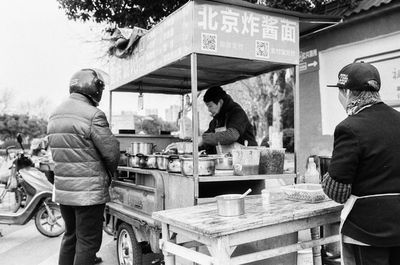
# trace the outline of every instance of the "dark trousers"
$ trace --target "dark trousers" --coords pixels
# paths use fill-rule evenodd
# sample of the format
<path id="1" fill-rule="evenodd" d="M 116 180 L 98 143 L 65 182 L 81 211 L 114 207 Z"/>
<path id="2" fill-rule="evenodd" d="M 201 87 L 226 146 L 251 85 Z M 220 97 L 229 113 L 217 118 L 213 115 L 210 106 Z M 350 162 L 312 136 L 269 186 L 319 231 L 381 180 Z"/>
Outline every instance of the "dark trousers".
<path id="1" fill-rule="evenodd" d="M 65 232 L 61 244 L 59 259 L 59 265 L 93 265 L 96 253 L 98 252 L 101 246 L 102 238 L 103 215 L 105 206 L 105 204 L 99 204 L 101 205 L 81 206 L 76 206 L 60 205 L 61 214 L 65 222 Z"/>
<path id="2" fill-rule="evenodd" d="M 400 265 L 400 247 L 384 247 L 362 246 L 350 244 L 344 244 L 348 246 L 351 245 L 354 255 L 356 264 L 359 265 Z"/>

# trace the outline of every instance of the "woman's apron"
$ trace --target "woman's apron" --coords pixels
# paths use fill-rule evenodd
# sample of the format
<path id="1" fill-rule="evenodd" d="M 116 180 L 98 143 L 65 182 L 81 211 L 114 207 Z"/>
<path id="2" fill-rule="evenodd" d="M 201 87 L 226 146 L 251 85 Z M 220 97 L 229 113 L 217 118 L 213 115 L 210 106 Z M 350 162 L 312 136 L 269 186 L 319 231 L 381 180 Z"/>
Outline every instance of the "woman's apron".
<path id="1" fill-rule="evenodd" d="M 363 196 L 357 197 L 359 196 L 351 195 L 349 198 L 344 205 L 344 206 L 341 212 L 340 219 L 340 225 L 339 230 L 340 236 L 341 258 L 341 265 L 354 265 L 356 264 L 354 254 L 351 247 L 347 245 L 348 246 L 344 245 L 343 239 L 344 235 L 341 232 L 343 225 L 351 211 L 356 201 L 359 199 L 384 196 L 400 195 L 400 193 L 389 193 L 387 194 L 378 194 Z M 356 243 L 360 245 L 368 246 L 368 244 L 365 244 L 361 242 Z"/>

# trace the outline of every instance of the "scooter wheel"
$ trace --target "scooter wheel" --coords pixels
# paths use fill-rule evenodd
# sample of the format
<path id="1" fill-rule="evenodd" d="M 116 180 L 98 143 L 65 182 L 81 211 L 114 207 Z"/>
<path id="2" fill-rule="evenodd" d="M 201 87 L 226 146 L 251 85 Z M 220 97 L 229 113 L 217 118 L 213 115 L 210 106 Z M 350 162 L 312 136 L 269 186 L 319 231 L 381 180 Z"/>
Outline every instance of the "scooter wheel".
<path id="1" fill-rule="evenodd" d="M 131 225 L 126 223 L 122 223 L 119 227 L 117 235 L 117 247 L 118 265 L 142 265 L 142 258 L 143 256 L 141 247 L 137 241 L 133 230 Z"/>
<path id="2" fill-rule="evenodd" d="M 52 203 L 46 203 L 50 210 L 50 214 L 43 203 L 35 215 L 35 225 L 39 232 L 45 236 L 50 237 L 56 237 L 64 233 L 65 229 L 65 224 L 63 219 L 61 213 L 59 205 Z"/>

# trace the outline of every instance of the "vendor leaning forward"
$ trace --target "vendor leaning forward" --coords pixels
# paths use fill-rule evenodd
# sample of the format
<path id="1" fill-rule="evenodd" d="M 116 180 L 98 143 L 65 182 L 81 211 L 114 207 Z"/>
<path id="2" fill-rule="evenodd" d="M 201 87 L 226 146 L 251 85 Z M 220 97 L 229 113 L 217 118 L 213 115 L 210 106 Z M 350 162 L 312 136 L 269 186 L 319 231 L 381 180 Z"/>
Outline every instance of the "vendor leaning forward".
<path id="1" fill-rule="evenodd" d="M 230 145 L 236 142 L 243 145 L 247 142 L 249 146 L 257 146 L 252 126 L 245 112 L 240 105 L 233 101 L 231 97 L 219 86 L 208 88 L 204 96 L 204 101 L 213 118 L 209 124 L 209 128 L 205 131 L 200 140 L 199 143 L 200 150 L 204 149 L 207 153 L 211 154 L 216 153 L 216 147 L 218 144 L 225 145 Z"/>
<path id="2" fill-rule="evenodd" d="M 349 116 L 337 126 L 334 133 L 334 146 L 331 163 L 328 172 L 324 177 L 323 186 L 325 193 L 334 200 L 340 203 L 345 203 L 341 216 L 342 252 L 343 264 L 372 265 L 400 265 L 400 113 L 383 103 L 380 98 L 379 91 L 381 83 L 379 74 L 376 68 L 370 64 L 360 62 L 345 66 L 339 73 L 339 81 L 335 86 L 339 88 L 339 99 Z"/>

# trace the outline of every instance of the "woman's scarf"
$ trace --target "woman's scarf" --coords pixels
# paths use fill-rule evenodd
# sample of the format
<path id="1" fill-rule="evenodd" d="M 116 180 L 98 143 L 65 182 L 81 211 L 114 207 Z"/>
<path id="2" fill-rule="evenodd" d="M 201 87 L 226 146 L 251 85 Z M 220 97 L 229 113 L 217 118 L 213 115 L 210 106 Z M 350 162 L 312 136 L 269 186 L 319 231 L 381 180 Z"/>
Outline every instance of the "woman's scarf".
<path id="1" fill-rule="evenodd" d="M 346 113 L 350 116 L 356 114 L 362 110 L 371 106 L 378 103 L 383 102 L 380 98 L 379 92 L 375 91 L 361 91 L 359 95 L 355 96 L 353 96 L 347 105 L 346 109 Z"/>

